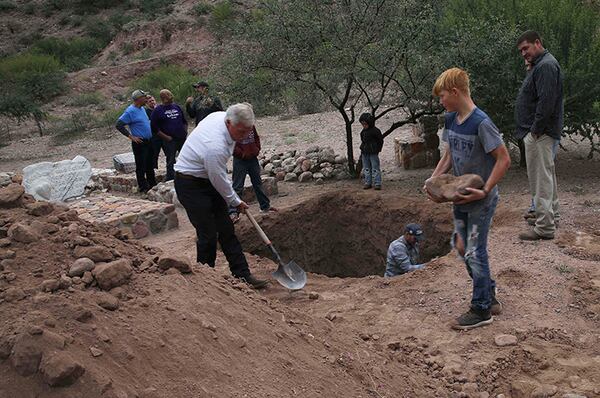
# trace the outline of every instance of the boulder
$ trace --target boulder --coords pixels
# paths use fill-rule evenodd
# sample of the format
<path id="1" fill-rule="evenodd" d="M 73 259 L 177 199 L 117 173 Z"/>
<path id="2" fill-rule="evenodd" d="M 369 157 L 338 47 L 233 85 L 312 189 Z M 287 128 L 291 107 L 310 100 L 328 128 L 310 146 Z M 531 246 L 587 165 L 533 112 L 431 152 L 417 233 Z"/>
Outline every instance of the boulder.
<path id="1" fill-rule="evenodd" d="M 495 344 L 500 347 L 517 345 L 518 341 L 517 337 L 513 335 L 503 334 L 499 334 L 501 335 L 496 335 L 494 338 Z"/>
<path id="2" fill-rule="evenodd" d="M 287 173 L 288 172 L 283 171 L 282 172 L 278 172 L 275 176 L 276 180 L 279 181 L 283 181 Z"/>
<path id="3" fill-rule="evenodd" d="M 438 200 L 446 202 L 455 200 L 458 194 L 467 194 L 466 188 L 471 188 L 480 189 L 484 186 L 484 182 L 482 178 L 475 174 L 466 174 L 458 177 L 448 174 L 444 174 L 439 176 L 430 178 L 426 180 L 425 185 L 430 195 Z"/>
<path id="4" fill-rule="evenodd" d="M 118 298 L 109 293 L 103 292 L 99 292 L 95 298 L 97 304 L 101 307 L 109 311 L 113 311 L 119 308 L 119 302 Z"/>
<path id="5" fill-rule="evenodd" d="M 83 366 L 72 358 L 67 352 L 59 351 L 55 351 L 50 354 L 44 355 L 39 366 L 39 370 L 42 375 L 43 380 L 49 385 L 53 387 L 68 386 L 72 384 L 83 374 L 85 370 Z"/>
<path id="6" fill-rule="evenodd" d="M 302 183 L 303 182 L 308 182 L 312 180 L 313 174 L 309 171 L 305 171 L 307 172 L 304 172 L 299 176 L 298 181 Z"/>
<path id="7" fill-rule="evenodd" d="M 130 260 L 124 258 L 108 263 L 97 264 L 92 273 L 101 289 L 105 290 L 109 290 L 115 287 L 125 284 L 131 276 L 133 271 Z"/>
<path id="8" fill-rule="evenodd" d="M 35 216 L 42 216 L 47 215 L 53 212 L 54 208 L 54 207 L 51 203 L 44 201 L 37 201 L 26 206 L 28 210 L 27 211 L 28 214 Z"/>
<path id="9" fill-rule="evenodd" d="M 53 292 L 59 290 L 60 286 L 60 281 L 57 279 L 50 279 L 43 281 L 40 286 L 41 290 L 45 292 Z"/>
<path id="10" fill-rule="evenodd" d="M 74 256 L 77 258 L 87 258 L 95 262 L 101 262 L 110 261 L 113 259 L 113 255 L 111 251 L 106 247 L 100 246 L 94 245 L 96 246 L 77 246 L 74 250 Z"/>
<path id="11" fill-rule="evenodd" d="M 0 208 L 8 208 L 17 207 L 21 206 L 23 197 L 25 190 L 20 184 L 11 183 L 5 187 L 0 189 Z"/>
<path id="12" fill-rule="evenodd" d="M 21 289 L 16 287 L 11 287 L 7 289 L 6 289 L 3 294 L 3 298 L 8 302 L 10 302 L 22 300 L 26 297 L 26 293 Z"/>
<path id="13" fill-rule="evenodd" d="M 178 270 L 182 273 L 188 273 L 193 272 L 189 263 L 185 258 L 172 256 L 162 256 L 158 261 L 158 268 L 164 271 L 171 268 L 174 268 Z"/>
<path id="14" fill-rule="evenodd" d="M 0 172 L 0 187 L 4 187 L 7 186 L 13 182 L 15 182 L 13 179 L 15 175 L 11 172 Z"/>
<path id="15" fill-rule="evenodd" d="M 307 159 L 302 162 L 301 167 L 302 171 L 305 172 L 310 171 L 313 166 L 313 164 L 311 160 Z"/>
<path id="16" fill-rule="evenodd" d="M 42 162 L 28 166 L 23 169 L 23 185 L 27 193 L 32 195 L 36 200 L 57 201 L 63 201 L 83 195 L 87 184 L 92 174 L 92 170 L 90 162 L 85 158 L 78 155 L 72 160 L 65 160 L 57 162 Z"/>
<path id="17" fill-rule="evenodd" d="M 310 146 L 306 149 L 305 154 L 307 154 L 319 152 L 320 149 L 318 145 L 314 145 Z"/>
<path id="18" fill-rule="evenodd" d="M 7 232 L 7 236 L 13 241 L 24 243 L 29 243 L 38 241 L 40 238 L 39 234 L 31 227 L 20 223 L 16 223 L 9 228 Z"/>
<path id="19" fill-rule="evenodd" d="M 116 170 L 122 173 L 130 173 L 134 172 L 136 167 L 134 154 L 131 152 L 127 153 L 119 154 L 113 156 L 113 165 Z"/>
<path id="20" fill-rule="evenodd" d="M 297 181 L 298 177 L 295 173 L 287 173 L 284 178 L 284 181 L 287 182 Z"/>

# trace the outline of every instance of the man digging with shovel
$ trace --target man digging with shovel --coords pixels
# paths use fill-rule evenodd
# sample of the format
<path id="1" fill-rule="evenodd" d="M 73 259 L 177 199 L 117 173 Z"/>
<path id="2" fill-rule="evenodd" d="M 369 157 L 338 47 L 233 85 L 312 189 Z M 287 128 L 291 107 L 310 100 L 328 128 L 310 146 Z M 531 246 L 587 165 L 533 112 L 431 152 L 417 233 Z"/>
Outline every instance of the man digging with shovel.
<path id="1" fill-rule="evenodd" d="M 186 140 L 180 152 L 178 160 L 174 166 L 175 174 L 175 188 L 178 199 L 185 209 L 191 222 L 196 229 L 197 239 L 197 262 L 215 267 L 217 239 L 229 263 L 232 274 L 257 289 L 265 287 L 268 281 L 258 279 L 251 275 L 248 264 L 239 241 L 235 235 L 233 223 L 228 214 L 229 205 L 236 208 L 238 212 L 245 213 L 249 206 L 242 201 L 233 189 L 231 182 L 227 177 L 227 162 L 232 156 L 235 143 L 246 139 L 253 130 L 255 119 L 251 104 L 244 103 L 230 106 L 226 112 L 213 112 L 199 123 Z"/>

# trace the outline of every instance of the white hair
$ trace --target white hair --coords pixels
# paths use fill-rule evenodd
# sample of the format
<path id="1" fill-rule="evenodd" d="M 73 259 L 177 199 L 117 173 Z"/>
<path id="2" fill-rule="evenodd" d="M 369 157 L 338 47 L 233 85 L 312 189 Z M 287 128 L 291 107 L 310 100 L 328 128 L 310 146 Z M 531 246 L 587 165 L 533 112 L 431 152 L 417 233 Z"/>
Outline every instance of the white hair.
<path id="1" fill-rule="evenodd" d="M 252 105 L 248 103 L 238 103 L 231 106 L 227 108 L 225 120 L 229 120 L 233 126 L 241 123 L 244 126 L 249 127 L 254 126 L 255 122 L 255 116 L 253 110 Z"/>

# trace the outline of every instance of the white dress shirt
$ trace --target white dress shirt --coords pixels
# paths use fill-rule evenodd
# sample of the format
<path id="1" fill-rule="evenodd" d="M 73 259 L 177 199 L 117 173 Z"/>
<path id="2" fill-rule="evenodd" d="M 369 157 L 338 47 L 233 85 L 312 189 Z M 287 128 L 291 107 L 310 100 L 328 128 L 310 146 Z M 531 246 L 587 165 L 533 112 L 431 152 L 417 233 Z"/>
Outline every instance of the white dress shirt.
<path id="1" fill-rule="evenodd" d="M 227 174 L 227 162 L 232 156 L 235 145 L 235 142 L 230 135 L 225 123 L 226 112 L 213 112 L 201 121 L 187 138 L 179 154 L 174 170 L 180 173 L 210 180 L 213 186 L 225 200 L 228 205 L 235 207 L 241 203 L 240 198 L 233 189 L 232 184 Z"/>

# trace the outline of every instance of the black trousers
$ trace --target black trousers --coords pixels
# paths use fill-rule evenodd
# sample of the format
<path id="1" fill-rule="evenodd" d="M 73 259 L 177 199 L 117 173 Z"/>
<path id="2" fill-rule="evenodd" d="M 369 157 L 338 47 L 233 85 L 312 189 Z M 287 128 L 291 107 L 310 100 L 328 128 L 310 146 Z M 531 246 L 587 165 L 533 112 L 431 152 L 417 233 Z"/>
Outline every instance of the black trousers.
<path id="1" fill-rule="evenodd" d="M 175 174 L 174 169 L 174 165 L 176 161 L 176 157 L 178 152 L 180 152 L 185 142 L 186 138 L 174 138 L 168 142 L 163 142 L 163 149 L 165 153 L 167 165 L 166 166 L 166 176 L 165 181 L 169 181 L 174 179 Z"/>
<path id="2" fill-rule="evenodd" d="M 150 140 L 144 140 L 140 143 L 136 143 L 132 142 L 132 151 L 134 155 L 136 166 L 136 177 L 139 189 L 141 192 L 145 192 L 157 184 L 156 182 L 153 164 L 153 148 Z"/>
<path id="3" fill-rule="evenodd" d="M 162 149 L 163 152 L 167 157 L 167 153 L 164 145 L 164 141 L 159 137 L 157 136 L 153 136 L 151 140 L 153 152 L 152 157 L 153 167 L 154 169 L 158 169 L 158 161 L 161 149 Z"/>
<path id="4" fill-rule="evenodd" d="M 208 179 L 183 177 L 176 172 L 174 184 L 178 199 L 185 209 L 192 225 L 195 227 L 197 236 L 197 262 L 214 267 L 216 258 L 217 242 L 218 241 L 227 259 L 232 274 L 237 277 L 246 277 L 250 275 L 248 264 L 239 241 L 236 237 L 233 224 L 228 214 L 228 207 L 225 201 L 212 185 Z"/>

